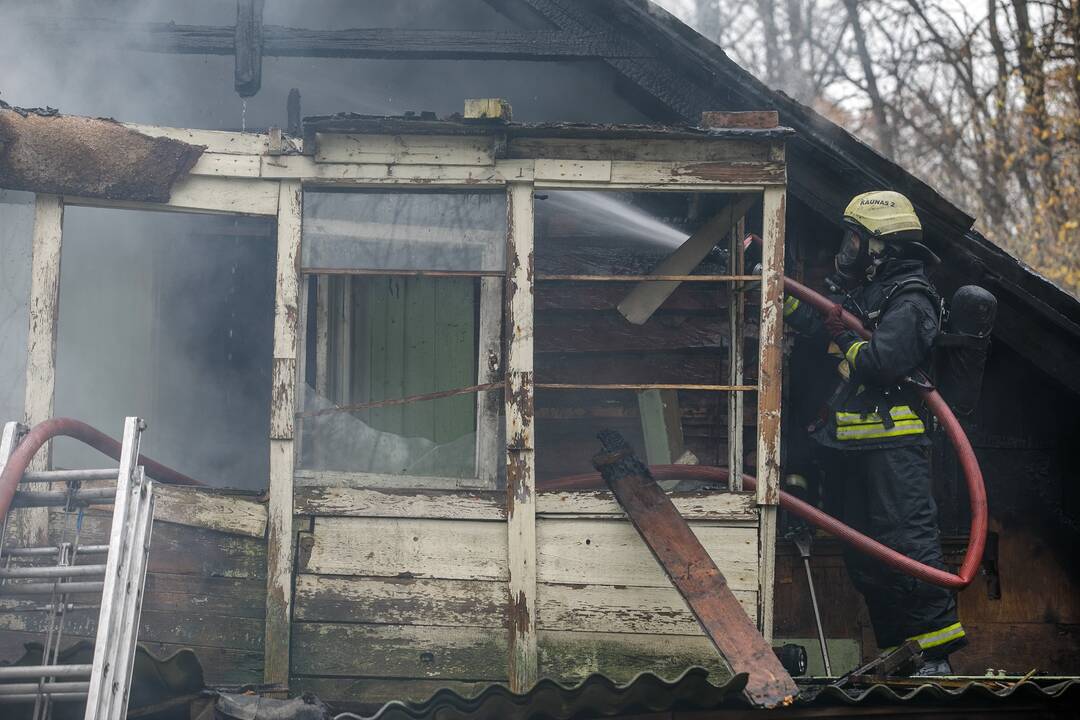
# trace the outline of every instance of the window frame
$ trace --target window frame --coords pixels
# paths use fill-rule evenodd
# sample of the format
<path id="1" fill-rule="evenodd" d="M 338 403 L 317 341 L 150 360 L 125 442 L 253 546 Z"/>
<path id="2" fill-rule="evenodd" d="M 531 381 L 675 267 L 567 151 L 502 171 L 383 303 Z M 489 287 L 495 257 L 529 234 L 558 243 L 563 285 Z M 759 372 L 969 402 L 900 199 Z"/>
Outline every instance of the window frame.
<path id="1" fill-rule="evenodd" d="M 315 296 L 316 391 L 328 388 L 326 373 L 330 360 L 327 356 L 329 341 L 328 284 L 316 280 L 334 275 L 341 277 L 450 277 L 477 278 L 480 284 L 476 386 L 502 382 L 505 269 L 468 271 L 336 269 L 332 272 L 321 268 L 301 269 L 301 309 L 299 323 L 300 351 L 300 371 L 297 377 L 298 416 L 306 406 L 308 349 L 307 336 L 310 311 L 306 304 Z M 476 471 L 473 477 L 465 478 L 387 474 L 358 471 L 317 470 L 301 468 L 299 462 L 303 441 L 301 423 L 297 423 L 295 483 L 296 487 L 328 487 L 424 490 L 497 490 L 504 473 L 500 428 L 503 403 L 499 400 L 502 390 L 476 392 Z M 472 183 L 462 182 L 424 184 L 424 190 L 497 192 L 499 186 L 475 187 Z M 344 189 L 409 192 L 416 189 L 392 184 L 349 183 Z M 303 192 L 342 191 L 342 184 L 304 183 Z M 509 226 L 504 241 L 504 253 L 511 251 Z M 393 143 L 395 150 L 401 152 L 402 143 Z M 343 312 L 342 323 L 352 323 L 346 318 Z"/>

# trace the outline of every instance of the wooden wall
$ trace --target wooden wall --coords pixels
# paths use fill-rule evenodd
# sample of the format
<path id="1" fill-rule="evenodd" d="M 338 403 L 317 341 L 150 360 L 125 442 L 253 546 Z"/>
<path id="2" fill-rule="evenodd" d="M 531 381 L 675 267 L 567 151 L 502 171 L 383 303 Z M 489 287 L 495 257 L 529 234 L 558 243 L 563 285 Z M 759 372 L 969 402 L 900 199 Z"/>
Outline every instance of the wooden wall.
<path id="1" fill-rule="evenodd" d="M 296 512 L 301 526 L 292 629 L 292 690 L 314 692 L 325 699 L 375 703 L 396 699 L 424 699 L 438 687 L 449 686 L 465 693 L 472 685 L 507 681 L 508 642 L 506 613 L 508 606 L 507 531 L 501 493 L 390 491 L 303 487 L 296 490 Z"/>
<path id="2" fill-rule="evenodd" d="M 591 673 L 601 672 L 617 682 L 627 682 L 644 670 L 672 679 L 694 664 L 709 668 L 718 683 L 730 674 L 674 587 L 608 492 L 598 493 L 543 493 L 538 502 L 538 615 L 540 675 L 569 683 L 580 682 Z M 757 509 L 750 494 L 703 494 L 676 495 L 675 502 L 726 578 L 752 620 L 757 618 L 758 554 Z"/>
<path id="3" fill-rule="evenodd" d="M 492 682 L 508 681 L 506 520 L 501 492 L 371 490 L 299 487 L 296 508 L 302 527 L 296 585 L 291 686 L 294 692 L 313 691 L 325 699 L 373 705 L 391 699 L 424 699 L 436 688 L 447 686 L 464 693 Z M 596 671 L 624 681 L 647 669 L 673 677 L 692 665 L 705 665 L 722 677 L 728 675 L 688 609 L 608 492 L 542 493 L 538 501 L 538 627 L 541 676 L 573 683 Z M 676 500 L 752 615 L 756 613 L 757 516 L 751 495 L 685 494 Z"/>
<path id="4" fill-rule="evenodd" d="M 159 486 L 139 637 L 139 643 L 156 656 L 165 657 L 184 647 L 192 648 L 203 666 L 206 682 L 213 686 L 231 686 L 263 682 L 263 641 L 266 587 L 265 506 L 245 496 Z M 42 642 L 46 614 L 27 610 L 27 605 L 48 602 L 37 598 L 32 601 L 0 599 L 0 661 L 21 657 L 24 642 Z M 89 509 L 82 519 L 81 544 L 108 544 L 112 510 Z M 80 639 L 95 639 L 97 607 L 68 614 L 63 647 Z M 50 517 L 50 542 L 72 538 L 78 523 L 78 514 L 54 511 Z M 88 596 L 77 598 L 81 602 L 98 602 Z"/>

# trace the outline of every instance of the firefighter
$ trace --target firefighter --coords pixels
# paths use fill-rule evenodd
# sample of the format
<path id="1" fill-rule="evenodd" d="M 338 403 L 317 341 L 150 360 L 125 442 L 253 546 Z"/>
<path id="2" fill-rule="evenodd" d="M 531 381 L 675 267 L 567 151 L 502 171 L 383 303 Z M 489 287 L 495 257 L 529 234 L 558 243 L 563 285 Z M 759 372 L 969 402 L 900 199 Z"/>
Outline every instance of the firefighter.
<path id="1" fill-rule="evenodd" d="M 843 307 L 860 318 L 873 335 L 865 341 L 842 325 L 839 308 L 825 318 L 789 295 L 784 306 L 785 320 L 809 342 L 832 355 L 830 372 L 841 377 L 808 429 L 815 453 L 822 466 L 829 506 L 850 526 L 909 557 L 935 567 L 944 568 L 935 504 L 932 497 L 926 414 L 914 389 L 903 380 L 910 375 L 930 370 L 931 351 L 941 320 L 941 300 L 926 276 L 926 267 L 940 261 L 922 242 L 922 226 L 910 201 L 899 192 L 881 191 L 857 195 L 844 211 L 844 238 L 835 259 L 836 272 L 828 284 L 842 299 Z M 947 655 L 966 644 L 953 592 L 903 574 L 866 555 L 848 549 L 844 558 L 851 579 L 866 601 L 879 647 L 892 648 L 912 638 L 924 649 L 918 675 L 952 674 Z"/>

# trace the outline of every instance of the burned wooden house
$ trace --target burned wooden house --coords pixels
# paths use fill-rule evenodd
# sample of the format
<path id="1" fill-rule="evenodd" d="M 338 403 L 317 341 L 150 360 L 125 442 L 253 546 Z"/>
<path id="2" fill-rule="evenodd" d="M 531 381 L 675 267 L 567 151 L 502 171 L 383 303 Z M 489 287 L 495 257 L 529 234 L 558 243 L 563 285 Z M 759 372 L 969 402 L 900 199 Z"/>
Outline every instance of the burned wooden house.
<path id="1" fill-rule="evenodd" d="M 194 650 L 210 686 L 267 685 L 360 706 L 427 697 L 440 688 L 466 693 L 497 682 L 523 692 L 545 677 L 571 684 L 597 672 L 622 683 L 647 670 L 670 678 L 700 664 L 722 681 L 730 670 L 592 467 L 598 430 L 617 429 L 649 465 L 667 468 L 663 486 L 765 639 L 810 647 L 811 674 L 822 674 L 808 589 L 777 498 L 784 474 L 807 472 L 785 450 L 800 404 L 798 352 L 782 337 L 782 274 L 820 285 L 838 241 L 841 210 L 854 193 L 888 187 L 911 196 L 942 264 L 939 288 L 982 283 L 1001 303 L 982 401 L 964 423 L 984 469 L 992 530 L 980 576 L 959 597 L 972 645 L 953 660 L 963 675 L 995 668 L 1069 674 L 1080 668 L 1077 475 L 1080 303 L 982 238 L 967 215 L 922 182 L 814 112 L 763 86 L 708 42 L 648 2 L 633 0 L 418 0 L 408 3 L 310 2 L 301 11 L 255 0 L 151 8 L 134 17 L 102 3 L 91 20 L 44 12 L 15 13 L 0 34 L 17 27 L 20 59 L 0 70 L 0 90 L 14 106 L 59 105 L 62 110 L 0 108 L 1 419 L 27 423 L 71 416 L 116 435 L 126 415 L 148 421 L 142 452 L 175 472 L 156 485 L 156 511 L 138 641 L 153 653 Z M 812 567 L 835 672 L 850 670 L 879 651 L 833 540 L 816 543 Z M 88 500 L 12 510 L 4 542 L 26 546 L 108 543 L 111 516 Z M 948 552 L 962 556 L 970 520 L 957 462 L 939 437 L 933 468 Z M 0 586 L 0 659 L 17 659 L 55 616 Z M 96 452 L 61 437 L 35 457 L 33 471 L 98 467 Z M 98 611 L 75 602 L 64 616 L 65 639 L 94 639 Z M 756 488 L 717 480 L 721 467 L 756 475 Z M 763 238 L 759 257 L 742 240 L 750 232 Z"/>

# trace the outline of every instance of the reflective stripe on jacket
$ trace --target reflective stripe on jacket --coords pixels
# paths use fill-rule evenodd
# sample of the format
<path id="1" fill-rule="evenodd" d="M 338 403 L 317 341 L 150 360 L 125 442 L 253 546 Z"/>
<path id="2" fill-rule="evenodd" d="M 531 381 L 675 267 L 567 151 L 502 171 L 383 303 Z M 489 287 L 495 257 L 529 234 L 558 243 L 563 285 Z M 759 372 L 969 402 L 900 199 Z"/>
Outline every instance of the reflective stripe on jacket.
<path id="1" fill-rule="evenodd" d="M 924 422 L 907 404 L 891 408 L 889 413 L 892 422 L 887 422 L 877 413 L 860 413 L 839 411 L 835 413 L 836 425 L 836 439 L 841 441 L 880 439 L 924 434 L 925 430 Z"/>

